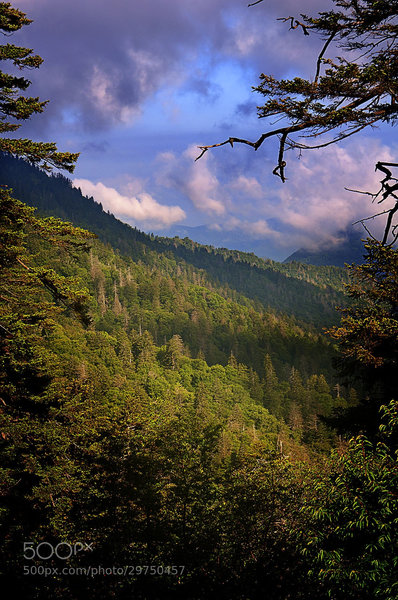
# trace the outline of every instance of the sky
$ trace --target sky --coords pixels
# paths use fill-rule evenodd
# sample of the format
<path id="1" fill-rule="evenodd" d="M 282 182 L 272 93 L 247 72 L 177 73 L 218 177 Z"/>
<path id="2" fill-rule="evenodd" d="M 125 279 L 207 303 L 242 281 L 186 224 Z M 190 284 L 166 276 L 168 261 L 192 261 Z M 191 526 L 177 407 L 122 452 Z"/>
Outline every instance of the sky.
<path id="1" fill-rule="evenodd" d="M 378 188 L 374 165 L 379 160 L 393 160 L 396 145 L 392 131 L 386 127 L 363 132 L 338 145 L 301 154 L 288 153 L 287 182 L 283 183 L 271 173 L 277 161 L 277 139 L 271 139 L 256 152 L 247 146 L 223 147 L 208 152 L 197 162 L 198 146 L 220 142 L 232 135 L 254 140 L 273 125 L 257 118 L 256 107 L 263 99 L 253 91 L 262 72 L 281 78 L 297 76 L 311 77 L 322 41 L 314 35 L 306 36 L 277 19 L 302 13 L 313 14 L 331 7 L 331 0 L 267 0 L 250 8 L 244 0 L 74 0 L 17 0 L 14 4 L 34 21 L 7 41 L 32 48 L 45 60 L 39 70 L 29 71 L 29 94 L 49 101 L 44 113 L 35 116 L 18 131 L 23 137 L 56 142 L 59 150 L 82 153 L 72 178 L 74 185 L 122 220 L 144 231 L 174 233 L 175 227 L 206 225 L 216 232 L 229 232 L 234 238 L 269 242 L 269 257 L 281 261 L 296 249 L 338 242 L 341 231 L 359 219 L 374 213 L 369 197 L 346 191 L 345 187 L 372 191 Z"/>

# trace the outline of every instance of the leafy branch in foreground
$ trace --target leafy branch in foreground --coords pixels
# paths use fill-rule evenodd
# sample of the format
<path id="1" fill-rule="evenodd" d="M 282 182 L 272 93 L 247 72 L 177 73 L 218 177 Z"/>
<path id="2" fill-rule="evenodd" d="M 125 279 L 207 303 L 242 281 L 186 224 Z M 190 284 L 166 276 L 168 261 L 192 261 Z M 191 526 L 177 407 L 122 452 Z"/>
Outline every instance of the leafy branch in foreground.
<path id="1" fill-rule="evenodd" d="M 244 144 L 258 150 L 267 139 L 277 137 L 279 141 L 277 164 L 272 172 L 286 182 L 286 151 L 290 149 L 302 150 L 323 148 L 347 138 L 366 128 L 383 122 L 394 125 L 397 117 L 398 79 L 397 22 L 398 2 L 385 0 L 333 0 L 336 6 L 334 10 L 318 13 L 317 18 L 302 14 L 300 21 L 290 16 L 279 20 L 290 23 L 290 29 L 300 28 L 306 37 L 313 32 L 321 37 L 323 45 L 316 59 L 314 78 L 309 80 L 298 77 L 288 80 L 278 80 L 270 75 L 260 74 L 261 84 L 252 89 L 266 98 L 265 104 L 258 107 L 258 117 L 263 119 L 272 117 L 282 121 L 282 126 L 266 131 L 256 140 L 233 137 L 219 143 L 199 147 L 201 151 L 197 159 L 201 158 L 209 149 L 229 144 L 233 147 L 235 143 Z M 389 216 L 382 242 L 386 242 L 393 226 L 392 221 L 398 209 L 398 200 L 394 194 L 398 186 L 390 184 L 393 179 L 391 173 L 382 181 L 383 193 L 382 201 L 388 198 L 394 200 L 394 206 L 385 212 Z M 303 138 L 316 140 L 312 146 Z M 327 51 L 334 49 L 331 57 L 327 57 Z M 259 0 L 249 5 L 260 4 L 263 0 Z M 335 55 L 340 49 L 343 56 Z M 398 166 L 393 163 L 384 166 Z"/>
<path id="2" fill-rule="evenodd" d="M 397 488 L 398 480 L 396 441 L 398 406 L 396 401 L 391 401 L 388 406 L 382 406 L 381 441 L 374 443 L 362 435 L 352 438 L 343 452 L 334 451 L 330 459 L 331 469 L 326 478 L 323 474 L 312 477 L 310 491 L 302 510 L 308 519 L 306 539 L 302 549 L 303 554 L 312 560 L 310 575 L 318 577 L 328 591 L 331 598 L 342 597 L 349 599 L 374 599 L 393 600 L 397 598 L 398 586 L 396 575 L 398 564 L 398 541 L 396 525 L 398 516 Z"/>

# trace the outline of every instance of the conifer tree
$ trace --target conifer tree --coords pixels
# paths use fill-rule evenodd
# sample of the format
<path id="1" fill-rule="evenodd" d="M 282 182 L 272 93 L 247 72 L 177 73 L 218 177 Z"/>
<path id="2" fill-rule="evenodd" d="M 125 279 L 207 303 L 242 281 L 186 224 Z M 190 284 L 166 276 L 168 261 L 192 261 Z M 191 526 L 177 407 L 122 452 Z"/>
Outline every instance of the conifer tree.
<path id="1" fill-rule="evenodd" d="M 42 101 L 37 97 L 30 97 L 23 94 L 32 82 L 26 78 L 0 71 L 0 135 L 0 151 L 25 158 L 31 162 L 49 171 L 53 167 L 62 168 L 72 172 L 79 153 L 58 152 L 55 143 L 34 142 L 28 139 L 14 139 L 7 136 L 11 133 L 17 131 L 22 125 L 18 122 L 29 119 L 33 114 L 42 113 L 48 101 Z M 9 43 L 0 47 L 0 60 L 11 62 L 13 66 L 19 69 L 32 69 L 39 68 L 43 61 L 41 57 L 34 54 L 32 49 L 21 47 Z M 5 2 L 0 2 L 0 32 L 8 36 L 33 23 L 25 13 Z"/>
<path id="2" fill-rule="evenodd" d="M 33 210 L 14 198 L 7 186 L 0 186 L 0 366 L 1 494 L 3 502 L 0 521 L 1 536 L 6 541 L 2 563 L 12 571 L 20 569 L 22 540 L 40 535 L 39 531 L 58 531 L 59 535 L 67 535 L 65 521 L 73 496 L 82 487 L 78 467 L 68 451 L 73 435 L 64 424 L 68 419 L 68 402 L 74 394 L 51 385 L 57 365 L 48 343 L 56 324 L 56 319 L 64 308 L 76 311 L 86 326 L 90 321 L 87 302 L 88 294 L 76 281 L 60 275 L 46 265 L 37 265 L 28 245 L 35 242 L 41 249 L 46 245 L 57 248 L 60 253 L 88 248 L 87 239 L 93 235 L 57 219 L 36 217 Z M 43 111 L 46 102 L 22 95 L 31 83 L 28 79 L 0 72 L 0 140 L 0 151 L 21 157 L 47 170 L 56 167 L 72 171 L 78 154 L 58 153 L 55 144 L 7 137 L 21 126 L 18 122 Z M 0 59 L 22 69 L 39 67 L 42 61 L 32 50 L 8 44 L 0 47 Z M 0 31 L 7 36 L 32 23 L 24 13 L 3 1 L 0 5 Z"/>
<path id="3" fill-rule="evenodd" d="M 355 380 L 362 386 L 362 401 L 357 405 L 351 402 L 344 421 L 347 428 L 357 430 L 365 427 L 368 432 L 377 433 L 378 420 L 377 416 L 380 405 L 389 403 L 397 395 L 396 377 L 398 366 L 398 250 L 369 239 L 365 245 L 367 252 L 364 265 L 351 265 L 352 282 L 348 287 L 349 294 L 354 300 L 353 304 L 342 311 L 341 325 L 330 330 L 331 335 L 338 341 L 343 358 L 341 362 L 341 371 L 347 377 Z"/>

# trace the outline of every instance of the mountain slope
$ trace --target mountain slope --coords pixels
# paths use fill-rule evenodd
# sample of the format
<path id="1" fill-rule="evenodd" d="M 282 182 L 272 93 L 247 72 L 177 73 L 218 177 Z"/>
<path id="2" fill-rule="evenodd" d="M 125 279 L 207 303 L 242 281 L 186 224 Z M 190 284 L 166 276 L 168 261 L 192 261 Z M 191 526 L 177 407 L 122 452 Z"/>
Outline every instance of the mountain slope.
<path id="1" fill-rule="evenodd" d="M 214 229 L 207 225 L 193 226 L 175 225 L 159 235 L 170 237 L 188 238 L 197 242 L 200 244 L 220 248 L 227 248 L 236 250 L 247 253 L 253 253 L 259 257 L 266 258 L 280 255 L 280 250 L 276 247 L 271 239 L 267 238 L 254 239 L 246 237 L 244 232 L 239 230 L 225 231 L 221 231 Z"/>
<path id="2" fill-rule="evenodd" d="M 332 265 L 342 267 L 346 264 L 356 263 L 361 264 L 363 260 L 364 249 L 362 240 L 365 236 L 363 231 L 358 231 L 352 228 L 338 234 L 341 241 L 338 245 L 327 246 L 314 250 L 302 248 L 295 252 L 285 259 L 284 263 L 289 263 L 293 261 L 319 266 Z"/>
<path id="3" fill-rule="evenodd" d="M 155 237 L 144 233 L 116 219 L 91 198 L 84 197 L 79 190 L 74 188 L 69 180 L 60 175 L 51 176 L 23 161 L 3 155 L 0 160 L 0 181 L 12 188 L 16 197 L 31 206 L 37 207 L 42 214 L 59 217 L 94 232 L 104 243 L 108 243 L 125 255 L 148 264 L 156 262 L 160 253 L 166 258 L 164 267 L 170 271 L 189 266 L 190 276 L 194 282 L 200 281 L 223 288 L 226 296 L 245 302 L 244 296 L 259 303 L 264 308 L 270 308 L 293 315 L 297 318 L 319 326 L 335 323 L 338 318 L 334 307 L 344 304 L 343 286 L 348 277 L 344 271 L 335 267 L 314 267 L 310 265 L 283 264 L 259 258 L 252 254 L 204 246 L 188 239 Z"/>
<path id="4" fill-rule="evenodd" d="M 10 197 L 4 189 L 0 191 L 1 240 L 0 303 L 1 493 L 0 529 L 2 537 L 1 570 L 24 598 L 68 599 L 229 598 L 248 597 L 244 591 L 254 576 L 249 563 L 255 555 L 255 568 L 265 574 L 265 581 L 280 581 L 281 559 L 290 579 L 284 576 L 282 597 L 288 598 L 299 577 L 294 536 L 286 534 L 297 521 L 297 499 L 301 484 L 283 453 L 300 460 L 307 459 L 317 446 L 330 445 L 331 432 L 321 428 L 316 414 L 329 414 L 333 403 L 332 391 L 321 373 L 303 377 L 291 366 L 290 377 L 279 380 L 264 342 L 281 363 L 300 360 L 312 347 L 315 359 L 327 356 L 327 343 L 289 322 L 236 303 L 203 286 L 189 283 L 183 272 L 170 277 L 163 271 L 168 259 L 159 254 L 152 266 L 119 254 L 95 239 L 90 248 L 87 235 L 55 220 L 37 219 L 26 205 Z M 42 561 L 52 558 L 39 552 L 40 548 L 74 548 L 78 539 L 91 548 L 79 556 L 69 555 L 62 564 L 53 559 L 45 577 L 26 577 L 29 559 L 32 575 L 43 573 Z M 250 350 L 257 339 L 256 358 L 265 359 L 265 377 L 237 360 L 236 354 Z M 41 563 L 19 550 L 26 539 Z M 135 565 L 130 572 L 108 569 L 111 565 Z M 261 579 L 251 598 L 260 597 L 265 584 Z M 100 565 L 106 576 L 94 577 L 93 565 Z M 155 567 L 148 577 L 133 570 Z M 203 359 L 217 350 L 213 366 Z M 196 359 L 190 356 L 196 344 L 202 352 Z M 248 514 L 251 520 L 250 531 L 246 527 Z M 309 592 L 303 598 L 320 596 Z"/>

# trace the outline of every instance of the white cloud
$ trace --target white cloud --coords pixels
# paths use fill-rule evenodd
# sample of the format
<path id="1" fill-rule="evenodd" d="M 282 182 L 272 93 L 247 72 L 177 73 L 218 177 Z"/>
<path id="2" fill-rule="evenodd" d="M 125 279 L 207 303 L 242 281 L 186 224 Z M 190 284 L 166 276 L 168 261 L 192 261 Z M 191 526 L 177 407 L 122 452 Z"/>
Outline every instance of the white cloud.
<path id="1" fill-rule="evenodd" d="M 198 211 L 214 216 L 223 216 L 226 212 L 226 206 L 227 192 L 223 191 L 219 181 L 215 173 L 215 166 L 213 157 L 205 155 L 201 160 L 194 162 L 198 154 L 198 150 L 196 146 L 190 146 L 182 155 L 177 156 L 171 153 L 163 153 L 158 156 L 160 167 L 158 175 L 158 183 L 164 186 L 176 189 L 184 194 L 192 203 Z"/>
<path id="2" fill-rule="evenodd" d="M 374 165 L 379 160 L 391 161 L 393 157 L 390 149 L 382 145 L 376 140 L 361 136 L 345 146 L 335 145 L 322 150 L 306 151 L 300 161 L 290 160 L 288 164 L 289 170 L 289 180 L 279 192 L 280 204 L 274 207 L 268 206 L 268 210 L 286 226 L 291 227 L 294 231 L 293 235 L 302 243 L 326 239 L 335 240 L 336 232 L 341 231 L 355 222 L 380 211 L 378 207 L 372 204 L 370 196 L 347 191 L 345 188 L 360 190 L 366 192 L 374 192 L 379 188 L 380 174 L 375 172 Z M 378 236 L 386 221 L 382 219 L 370 222 L 369 226 Z"/>
<path id="3" fill-rule="evenodd" d="M 374 169 L 376 163 L 381 160 L 394 162 L 394 150 L 381 144 L 379 140 L 363 136 L 358 136 L 344 144 L 332 145 L 323 149 L 305 151 L 299 160 L 292 152 L 287 155 L 287 181 L 284 185 L 268 172 L 261 172 L 259 163 L 255 161 L 249 166 L 244 160 L 245 174 L 237 174 L 235 168 L 214 169 L 213 177 L 218 177 L 217 186 L 221 195 L 227 190 L 229 195 L 229 201 L 224 219 L 220 224 L 223 230 L 238 229 L 252 239 L 266 238 L 271 239 L 281 247 L 313 247 L 326 244 L 338 244 L 344 231 L 357 221 L 385 210 L 386 206 L 374 204 L 370 195 L 351 192 L 344 188 L 374 193 L 380 188 L 381 174 Z M 366 222 L 369 229 L 377 238 L 382 235 L 386 221 L 384 215 Z M 255 170 L 257 177 L 251 175 Z M 365 228 L 362 235 L 367 236 Z"/>
<path id="4" fill-rule="evenodd" d="M 235 191 L 251 198 L 262 198 L 264 195 L 264 190 L 258 180 L 254 177 L 249 177 L 241 175 L 234 180 L 228 185 L 232 191 Z"/>
<path id="5" fill-rule="evenodd" d="M 393 161 L 393 151 L 376 139 L 360 136 L 344 144 L 332 145 L 323 149 L 303 152 L 300 160 L 291 153 L 287 156 L 288 161 L 287 168 L 288 181 L 284 184 L 271 174 L 272 168 L 262 169 L 263 158 L 259 155 L 252 163 L 245 159 L 251 152 L 240 147 L 231 152 L 208 152 L 199 161 L 195 162 L 198 152 L 197 147 L 190 147 L 181 154 L 165 153 L 158 157 L 158 184 L 174 189 L 185 195 L 203 215 L 197 219 L 213 219 L 219 231 L 237 231 L 237 235 L 244 235 L 252 239 L 269 239 L 282 248 L 287 248 L 338 243 L 342 233 L 356 221 L 380 211 L 380 207 L 372 203 L 369 195 L 349 192 L 345 188 L 374 192 L 379 188 L 380 176 L 374 169 L 375 163 L 380 160 Z M 385 217 L 367 223 L 375 236 L 380 236 L 385 224 Z"/>
<path id="6" fill-rule="evenodd" d="M 257 238 L 269 237 L 273 237 L 277 236 L 279 239 L 279 232 L 275 232 L 269 224 L 265 219 L 261 219 L 255 222 L 251 223 L 247 222 L 243 224 L 243 229 L 254 237 Z"/>
<path id="7" fill-rule="evenodd" d="M 210 214 L 223 215 L 226 210 L 221 197 L 220 190 L 220 186 L 217 178 L 214 172 L 212 172 L 207 155 L 203 159 L 192 164 L 189 175 L 185 182 L 185 191 L 197 209 Z M 197 147 L 187 149 L 186 156 L 192 160 L 197 157 Z"/>
<path id="8" fill-rule="evenodd" d="M 140 223 L 143 222 L 155 229 L 169 226 L 184 219 L 186 215 L 184 211 L 178 206 L 170 206 L 159 204 L 150 194 L 143 192 L 133 196 L 128 196 L 120 194 L 115 188 L 105 186 L 102 182 L 94 183 L 86 179 L 74 179 L 73 185 L 80 188 L 83 194 L 93 197 L 96 201 L 101 203 L 104 209 L 109 211 L 122 220 L 131 219 Z"/>
<path id="9" fill-rule="evenodd" d="M 210 228 L 220 231 L 225 231 L 230 232 L 235 230 L 243 232 L 253 239 L 270 238 L 279 240 L 281 236 L 281 232 L 274 231 L 266 219 L 260 219 L 256 221 L 243 220 L 232 216 L 223 221 L 222 225 L 215 225 Z"/>

